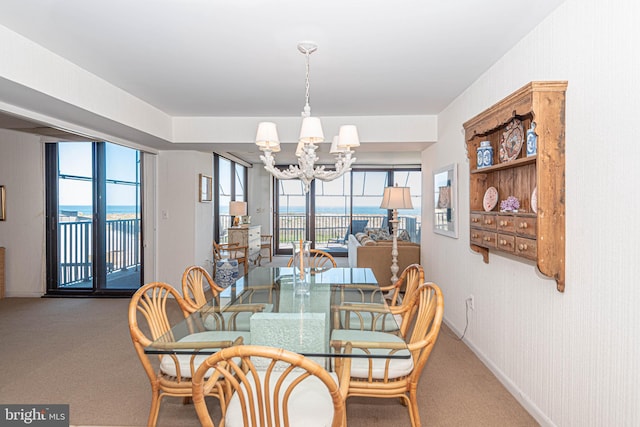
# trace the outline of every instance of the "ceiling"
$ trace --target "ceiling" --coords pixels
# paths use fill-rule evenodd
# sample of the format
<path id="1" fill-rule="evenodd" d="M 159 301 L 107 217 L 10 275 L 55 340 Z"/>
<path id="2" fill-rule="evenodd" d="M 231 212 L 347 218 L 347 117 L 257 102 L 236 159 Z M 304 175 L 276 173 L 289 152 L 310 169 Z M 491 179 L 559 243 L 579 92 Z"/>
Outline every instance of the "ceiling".
<path id="1" fill-rule="evenodd" d="M 318 50 L 310 56 L 310 102 L 313 116 L 364 116 L 437 115 L 556 7 L 562 0 L 523 1 L 519 0 L 399 0 L 310 1 L 290 0 L 240 0 L 227 2 L 210 0 L 1 0 L 0 5 L 0 24 L 42 46 L 172 116 L 235 117 L 299 117 L 304 105 L 305 85 L 305 58 L 297 49 L 298 42 L 310 40 L 318 44 Z M 415 143 L 386 149 L 361 147 L 358 157 L 373 162 L 376 157 L 389 161 L 389 155 L 400 163 L 407 157 L 416 164 L 416 153 L 425 147 Z M 231 152 L 252 162 L 258 161 L 255 147 L 231 145 L 208 147 Z M 8 127 L 6 118 L 0 120 L 0 127 Z"/>

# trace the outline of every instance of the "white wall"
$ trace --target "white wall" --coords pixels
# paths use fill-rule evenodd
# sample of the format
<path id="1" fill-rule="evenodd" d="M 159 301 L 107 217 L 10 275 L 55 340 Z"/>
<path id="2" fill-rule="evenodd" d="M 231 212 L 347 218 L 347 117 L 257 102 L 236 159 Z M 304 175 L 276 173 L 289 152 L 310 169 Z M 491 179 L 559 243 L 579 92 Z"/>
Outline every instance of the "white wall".
<path id="1" fill-rule="evenodd" d="M 636 53 L 640 40 L 636 19 L 640 14 L 640 6 L 633 0 L 612 2 L 569 0 L 537 27 L 440 114 L 438 142 L 422 155 L 425 188 L 432 188 L 430 170 L 456 161 L 459 165 L 460 238 L 456 240 L 424 231 L 422 261 L 431 278 L 444 289 L 446 322 L 460 332 L 465 328 L 465 296 L 474 294 L 476 310 L 470 313 L 470 323 L 465 340 L 543 425 L 574 426 L 639 426 L 640 422 L 640 313 L 637 307 L 640 296 L 639 233 L 634 221 L 640 208 L 637 186 L 640 179 L 637 115 L 640 110 L 640 62 Z M 469 175 L 461 124 L 531 80 L 568 80 L 566 114 L 566 292 L 556 292 L 555 282 L 540 275 L 533 264 L 492 253 L 487 266 L 479 255 L 469 250 Z M 423 208 L 428 213 L 434 207 L 427 196 Z M 424 217 L 426 231 L 432 224 L 432 218 Z"/>
<path id="2" fill-rule="evenodd" d="M 166 282 L 181 290 L 181 274 L 187 266 L 197 264 L 207 268 L 211 272 L 213 224 L 212 202 L 200 203 L 198 197 L 199 185 L 198 180 L 201 173 L 212 177 L 212 154 L 190 151 L 164 151 L 159 154 L 158 163 L 158 226 L 157 239 L 158 281 Z"/>
<path id="3" fill-rule="evenodd" d="M 0 129 L 0 184 L 6 187 L 6 221 L 0 221 L 0 246 L 6 246 L 5 297 L 26 297 L 41 296 L 45 289 L 45 251 L 44 168 L 43 157 L 44 145 L 40 141 L 40 137 L 24 133 Z"/>
<path id="4" fill-rule="evenodd" d="M 273 177 L 263 168 L 262 164 L 258 164 L 248 169 L 248 188 L 249 192 L 248 209 L 248 213 L 252 218 L 252 225 L 261 225 L 261 233 L 266 234 L 272 234 L 273 228 L 273 210 L 271 193 Z"/>

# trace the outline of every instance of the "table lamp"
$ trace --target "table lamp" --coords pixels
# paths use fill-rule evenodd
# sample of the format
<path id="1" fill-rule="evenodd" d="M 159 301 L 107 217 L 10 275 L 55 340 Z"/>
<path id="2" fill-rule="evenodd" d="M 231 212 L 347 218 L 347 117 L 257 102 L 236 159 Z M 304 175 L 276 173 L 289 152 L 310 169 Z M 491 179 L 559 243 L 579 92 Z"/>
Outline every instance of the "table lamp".
<path id="1" fill-rule="evenodd" d="M 391 280 L 391 284 L 394 284 L 398 279 L 397 275 L 399 268 L 397 262 L 398 253 L 397 240 L 397 223 L 398 225 L 397 212 L 398 209 L 413 209 L 409 187 L 398 187 L 397 184 L 392 187 L 386 187 L 384 191 L 383 198 L 380 208 L 393 210 L 393 219 L 390 221 L 392 225 L 392 260 L 391 271 L 392 275 Z"/>
<path id="2" fill-rule="evenodd" d="M 233 226 L 236 227 L 239 225 L 241 216 L 247 215 L 247 203 L 242 201 L 231 201 L 229 205 L 229 214 L 234 217 Z"/>

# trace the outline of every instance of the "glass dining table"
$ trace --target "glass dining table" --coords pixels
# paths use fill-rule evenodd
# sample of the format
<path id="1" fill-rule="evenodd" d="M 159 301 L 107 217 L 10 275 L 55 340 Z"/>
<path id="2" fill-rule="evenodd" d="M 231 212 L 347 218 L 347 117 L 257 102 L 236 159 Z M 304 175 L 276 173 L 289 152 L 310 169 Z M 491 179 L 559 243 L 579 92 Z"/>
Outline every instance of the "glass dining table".
<path id="1" fill-rule="evenodd" d="M 230 345 L 252 344 L 283 348 L 311 358 L 326 366 L 331 366 L 331 360 L 336 357 L 409 358 L 409 351 L 347 354 L 338 350 L 339 346 L 332 345 L 332 335 L 338 330 L 365 330 L 376 331 L 375 336 L 382 342 L 397 338 L 398 325 L 386 302 L 372 270 L 368 268 L 333 268 L 309 272 L 305 280 L 299 280 L 298 271 L 288 267 L 256 267 L 186 318 L 172 326 L 169 332 L 158 338 L 145 348 L 145 352 L 151 354 L 208 355 Z M 350 308 L 345 315 L 344 307 Z"/>

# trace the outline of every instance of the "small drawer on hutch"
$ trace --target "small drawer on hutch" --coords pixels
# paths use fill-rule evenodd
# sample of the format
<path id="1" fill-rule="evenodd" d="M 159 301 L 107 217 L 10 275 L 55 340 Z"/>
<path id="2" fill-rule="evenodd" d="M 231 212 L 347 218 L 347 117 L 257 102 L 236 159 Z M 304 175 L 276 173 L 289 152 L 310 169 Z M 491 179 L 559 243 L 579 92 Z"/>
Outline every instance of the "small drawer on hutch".
<path id="1" fill-rule="evenodd" d="M 516 240 L 515 236 L 510 235 L 498 234 L 497 239 L 497 248 L 503 251 L 508 252 L 515 252 L 515 240 Z"/>
<path id="2" fill-rule="evenodd" d="M 259 238 L 260 234 L 260 228 L 258 227 L 251 227 L 253 228 L 249 228 L 248 232 L 249 240 Z"/>
<path id="3" fill-rule="evenodd" d="M 482 237 L 483 233 L 481 230 L 477 229 L 471 228 L 470 233 L 470 242 L 474 244 L 481 245 L 483 244 Z"/>
<path id="4" fill-rule="evenodd" d="M 498 216 L 497 219 L 497 226 L 499 231 L 508 232 L 512 233 L 515 232 L 515 224 L 516 218 L 513 216 Z"/>
<path id="5" fill-rule="evenodd" d="M 518 237 L 516 237 L 516 245 L 515 243 L 516 254 L 525 258 L 536 260 L 537 254 L 537 244 L 536 240 Z"/>
<path id="6" fill-rule="evenodd" d="M 471 227 L 481 227 L 482 225 L 482 219 L 483 215 L 481 214 L 471 213 L 470 216 L 470 223 Z"/>
<path id="7" fill-rule="evenodd" d="M 518 234 L 532 237 L 536 237 L 536 225 L 537 221 L 536 217 L 514 217 L 515 225 L 515 232 Z"/>
<path id="8" fill-rule="evenodd" d="M 482 215 L 481 227 L 491 229 L 496 229 L 497 219 L 498 218 L 494 215 Z"/>
<path id="9" fill-rule="evenodd" d="M 496 247 L 497 234 L 492 232 L 483 231 L 479 231 L 480 237 L 480 241 L 479 245 L 487 247 Z"/>

